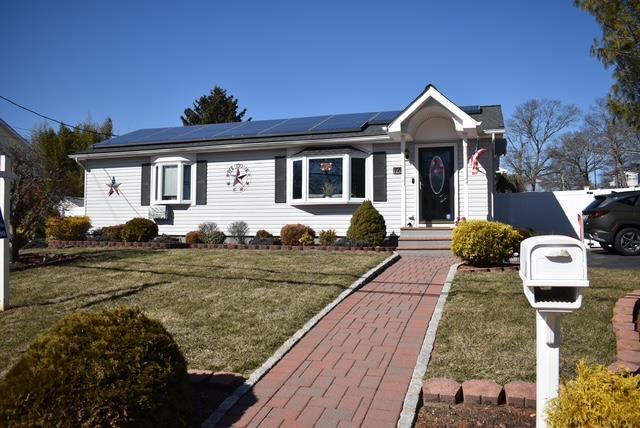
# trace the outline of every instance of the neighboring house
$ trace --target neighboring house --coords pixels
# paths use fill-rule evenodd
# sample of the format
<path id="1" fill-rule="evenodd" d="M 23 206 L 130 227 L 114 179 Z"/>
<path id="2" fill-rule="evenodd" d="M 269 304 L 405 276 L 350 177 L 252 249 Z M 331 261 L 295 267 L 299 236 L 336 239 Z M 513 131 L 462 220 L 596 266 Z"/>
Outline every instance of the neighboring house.
<path id="1" fill-rule="evenodd" d="M 261 228 L 278 235 L 282 225 L 301 222 L 316 229 L 335 229 L 339 235 L 345 235 L 353 212 L 366 199 L 371 200 L 385 219 L 388 233 L 399 234 L 401 227 L 439 225 L 453 227 L 456 217 L 491 219 L 493 215 L 494 172 L 498 166 L 498 157 L 505 149 L 503 116 L 500 105 L 459 107 L 430 85 L 403 111 L 332 115 L 281 120 L 268 120 L 185 127 L 140 130 L 99 143 L 87 151 L 71 156 L 85 168 L 85 211 L 95 227 L 124 223 L 134 217 L 156 218 L 161 234 L 184 235 L 206 221 L 214 221 L 223 231 L 231 222 L 242 220 L 249 224 L 251 235 Z M 478 148 L 478 162 L 474 167 L 472 158 Z"/>
<path id="2" fill-rule="evenodd" d="M 0 118 L 0 154 L 7 154 L 9 147 L 17 145 L 28 145 L 28 142 L 10 126 L 6 122 Z"/>
<path id="3" fill-rule="evenodd" d="M 58 210 L 60 214 L 65 217 L 76 216 L 85 216 L 84 203 L 84 199 L 81 197 L 66 197 L 58 206 Z"/>

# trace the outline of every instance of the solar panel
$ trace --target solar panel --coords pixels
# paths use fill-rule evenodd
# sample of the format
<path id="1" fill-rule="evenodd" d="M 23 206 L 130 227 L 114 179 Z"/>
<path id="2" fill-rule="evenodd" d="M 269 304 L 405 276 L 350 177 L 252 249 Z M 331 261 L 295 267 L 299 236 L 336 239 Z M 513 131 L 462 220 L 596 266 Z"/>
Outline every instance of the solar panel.
<path id="1" fill-rule="evenodd" d="M 358 113 L 354 114 L 344 114 L 332 116 L 308 130 L 312 132 L 333 132 L 356 131 L 360 131 L 366 125 L 367 121 L 375 113 Z"/>
<path id="2" fill-rule="evenodd" d="M 318 116 L 288 119 L 270 128 L 258 133 L 257 136 L 274 135 L 281 135 L 305 133 L 310 129 L 319 124 L 330 117 L 329 115 L 325 116 Z"/>
<path id="3" fill-rule="evenodd" d="M 386 125 L 392 122 L 401 112 L 400 110 L 395 111 L 384 111 L 378 113 L 368 121 L 368 125 Z"/>
<path id="4" fill-rule="evenodd" d="M 187 133 L 183 134 L 183 141 L 188 141 L 205 140 L 214 139 L 218 135 L 231 129 L 236 128 L 244 124 L 246 122 L 230 122 L 232 123 L 227 123 L 207 125 L 202 126 L 197 129 Z"/>
<path id="5" fill-rule="evenodd" d="M 242 126 L 230 129 L 222 133 L 216 134 L 216 138 L 239 138 L 256 136 L 258 133 L 265 132 L 276 125 L 284 122 L 284 119 L 277 119 L 275 120 L 268 120 L 244 122 Z"/>
<path id="6" fill-rule="evenodd" d="M 173 128 L 165 128 L 159 132 L 148 135 L 137 139 L 138 142 L 143 143 L 149 142 L 168 141 L 182 140 L 187 133 L 192 132 L 194 127 L 175 127 Z M 204 126 L 198 126 L 198 128 L 202 128 Z"/>
<path id="7" fill-rule="evenodd" d="M 476 105 L 472 105 L 470 106 L 462 106 L 459 108 L 465 112 L 465 113 L 470 114 L 478 114 L 482 113 L 482 110 L 480 106 Z"/>
<path id="8" fill-rule="evenodd" d="M 143 129 L 139 130 L 120 136 L 109 139 L 96 144 L 94 147 L 101 147 L 115 145 L 123 145 L 134 144 L 140 139 L 148 136 L 154 134 L 156 134 L 162 131 L 171 128 L 152 128 L 150 129 Z"/>

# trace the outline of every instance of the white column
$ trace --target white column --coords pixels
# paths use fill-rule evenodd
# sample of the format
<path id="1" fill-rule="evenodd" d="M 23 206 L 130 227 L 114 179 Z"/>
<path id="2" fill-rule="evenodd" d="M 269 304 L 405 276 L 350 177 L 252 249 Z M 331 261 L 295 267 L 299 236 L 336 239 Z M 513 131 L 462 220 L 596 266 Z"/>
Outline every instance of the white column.
<path id="1" fill-rule="evenodd" d="M 462 141 L 463 143 L 463 163 L 464 171 L 463 175 L 464 179 L 464 187 L 463 191 L 464 203 L 464 217 L 469 220 L 469 204 L 468 185 L 469 181 L 468 172 L 468 144 L 466 136 Z"/>
<path id="2" fill-rule="evenodd" d="M 558 397 L 559 377 L 559 360 L 560 354 L 559 350 L 560 338 L 560 313 L 544 312 L 536 310 L 536 346 L 537 350 L 536 361 L 536 428 L 546 428 L 547 426 L 545 411 L 549 400 Z"/>
<path id="3" fill-rule="evenodd" d="M 4 155 L 0 155 L 0 206 L 4 220 L 4 225 L 7 237 L 0 240 L 0 281 L 2 281 L 0 288 L 0 311 L 8 310 L 10 303 L 9 270 L 10 248 L 9 246 L 10 242 L 10 189 L 11 164 L 10 159 Z"/>
<path id="4" fill-rule="evenodd" d="M 402 168 L 401 173 L 402 173 L 401 196 L 401 222 L 400 227 L 404 227 L 407 223 L 406 222 L 406 168 L 407 162 L 405 157 L 406 144 L 405 137 L 402 133 L 400 141 L 400 147 L 402 162 Z"/>

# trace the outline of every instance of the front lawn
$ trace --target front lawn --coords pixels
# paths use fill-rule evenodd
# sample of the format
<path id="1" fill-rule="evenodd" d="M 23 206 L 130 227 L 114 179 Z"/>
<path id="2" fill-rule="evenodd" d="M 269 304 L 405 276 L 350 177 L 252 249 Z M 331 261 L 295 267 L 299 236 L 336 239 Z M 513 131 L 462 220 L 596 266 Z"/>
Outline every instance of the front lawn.
<path id="1" fill-rule="evenodd" d="M 0 314 L 0 376 L 23 353 L 36 335 L 69 313 L 79 310 L 95 310 L 117 306 L 139 306 L 150 317 L 160 320 L 175 338 L 192 368 L 233 371 L 247 375 L 266 360 L 277 348 L 309 319 L 364 273 L 388 257 L 387 253 L 324 253 L 255 251 L 147 250 L 96 250 L 63 250 L 80 254 L 82 258 L 68 265 L 37 268 L 11 273 L 11 309 Z"/>
<path id="2" fill-rule="evenodd" d="M 490 273 L 459 273 L 453 284 L 438 331 L 434 349 L 426 375 L 430 378 L 439 377 L 449 377 L 461 381 L 473 379 L 490 379 L 502 384 L 516 380 L 535 381 L 536 371 L 535 328 L 535 311 L 531 308 L 522 291 L 522 283 L 517 272 L 494 272 Z M 566 379 L 574 376 L 576 364 L 582 358 L 589 362 L 608 365 L 614 361 L 616 345 L 611 323 L 613 306 L 619 297 L 638 287 L 637 271 L 630 271 L 606 269 L 589 269 L 591 285 L 585 292 L 582 308 L 575 313 L 561 316 L 561 378 Z"/>

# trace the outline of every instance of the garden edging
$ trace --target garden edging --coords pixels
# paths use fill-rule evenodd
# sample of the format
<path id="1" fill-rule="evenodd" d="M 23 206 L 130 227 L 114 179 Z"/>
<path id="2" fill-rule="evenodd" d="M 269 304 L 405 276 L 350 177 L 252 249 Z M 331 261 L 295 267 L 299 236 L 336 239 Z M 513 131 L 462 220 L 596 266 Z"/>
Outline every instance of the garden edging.
<path id="1" fill-rule="evenodd" d="M 622 365 L 634 373 L 640 373 L 640 332 L 638 326 L 638 315 L 640 312 L 640 289 L 631 292 L 619 299 L 616 303 L 613 310 L 612 325 L 613 330 L 616 337 L 616 349 L 617 361 L 610 366 L 613 371 L 617 371 Z"/>
<path id="2" fill-rule="evenodd" d="M 308 321 L 275 352 L 262 366 L 255 370 L 245 382 L 241 385 L 215 409 L 213 413 L 201 424 L 201 428 L 212 428 L 240 399 L 245 394 L 272 368 L 283 358 L 286 353 L 326 315 L 337 305 L 355 291 L 370 281 L 400 258 L 399 254 L 395 252 L 379 264 L 364 274 L 317 314 Z"/>
<path id="3" fill-rule="evenodd" d="M 346 251 L 364 251 L 391 252 L 395 251 L 395 247 L 351 247 L 329 246 L 315 246 L 265 245 L 237 244 L 187 244 L 179 242 L 133 242 L 111 241 L 93 241 L 89 240 L 81 241 L 66 241 L 52 240 L 48 242 L 49 248 L 59 249 L 79 247 L 82 248 L 130 248 L 153 249 L 174 249 L 179 248 L 183 249 L 187 248 L 194 249 L 228 249 L 251 250 L 290 251 L 327 251 L 331 252 Z"/>

